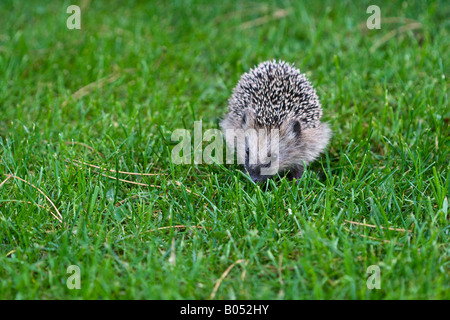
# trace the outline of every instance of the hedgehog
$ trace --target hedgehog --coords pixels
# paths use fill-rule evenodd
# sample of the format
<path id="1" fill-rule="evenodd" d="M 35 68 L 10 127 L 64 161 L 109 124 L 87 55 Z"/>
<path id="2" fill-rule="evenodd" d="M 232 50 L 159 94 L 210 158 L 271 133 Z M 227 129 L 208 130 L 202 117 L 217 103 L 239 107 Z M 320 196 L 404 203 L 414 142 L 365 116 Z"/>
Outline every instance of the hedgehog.
<path id="1" fill-rule="evenodd" d="M 261 182 L 278 175 L 285 176 L 290 180 L 297 180 L 302 177 L 305 167 L 318 158 L 328 145 L 332 132 L 328 124 L 320 121 L 323 112 L 320 102 L 315 90 L 304 74 L 292 64 L 274 60 L 261 63 L 241 76 L 228 101 L 228 112 L 220 122 L 220 126 L 226 137 L 226 144 L 229 150 L 236 150 L 238 163 L 244 165 L 245 170 L 254 182 Z"/>

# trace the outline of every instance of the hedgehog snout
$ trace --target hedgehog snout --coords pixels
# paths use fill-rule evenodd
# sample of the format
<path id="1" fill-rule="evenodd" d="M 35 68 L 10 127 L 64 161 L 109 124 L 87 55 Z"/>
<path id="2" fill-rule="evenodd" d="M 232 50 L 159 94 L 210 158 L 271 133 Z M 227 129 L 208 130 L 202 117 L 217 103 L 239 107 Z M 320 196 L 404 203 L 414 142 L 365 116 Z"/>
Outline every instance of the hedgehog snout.
<path id="1" fill-rule="evenodd" d="M 268 179 L 273 177 L 273 175 L 265 175 L 261 174 L 261 169 L 270 167 L 270 162 L 269 164 L 255 165 L 251 165 L 245 164 L 245 168 L 247 172 L 253 181 L 254 182 L 263 182 L 267 180 Z"/>

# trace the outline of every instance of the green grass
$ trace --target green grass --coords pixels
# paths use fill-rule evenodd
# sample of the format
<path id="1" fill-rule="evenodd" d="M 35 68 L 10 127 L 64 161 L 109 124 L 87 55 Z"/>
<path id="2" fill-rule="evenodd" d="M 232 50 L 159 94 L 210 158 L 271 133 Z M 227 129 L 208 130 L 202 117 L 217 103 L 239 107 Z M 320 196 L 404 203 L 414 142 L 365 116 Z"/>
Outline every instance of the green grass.
<path id="1" fill-rule="evenodd" d="M 446 0 L 424 2 L 335 1 L 221 2 L 214 5 L 207 1 L 123 2 L 75 1 L 1 1 L 0 11 L 0 184 L 10 173 L 36 186 L 52 200 L 64 218 L 63 225 L 50 214 L 56 211 L 42 194 L 26 183 L 12 178 L 0 187 L 0 299 L 208 299 L 223 272 L 239 259 L 215 292 L 215 299 L 449 299 L 449 133 L 448 82 L 450 7 Z M 275 58 L 295 63 L 310 78 L 324 105 L 324 120 L 329 122 L 335 134 L 325 155 L 307 170 L 298 187 L 284 180 L 263 189 L 250 183 L 237 166 L 199 165 L 174 165 L 170 160 L 171 132 L 182 127 L 193 131 L 193 121 L 203 120 L 203 129 L 218 128 L 218 120 L 225 114 L 228 96 L 242 73 L 262 61 Z M 80 160 L 110 169 L 146 173 L 165 173 L 158 177 L 136 177 L 120 174 L 120 178 L 157 185 L 162 188 L 133 185 L 98 175 L 95 168 L 73 166 L 72 160 Z M 82 30 L 66 29 L 66 7 L 73 3 L 81 6 Z M 380 5 L 382 20 L 381 30 L 368 30 L 365 26 L 368 5 Z M 81 290 L 69 290 L 66 286 L 68 265 L 81 267 Z M 381 289 L 367 289 L 368 266 L 379 265 L 381 272 Z M 277 19 L 255 20 L 261 24 L 242 29 L 247 23 L 283 8 L 289 14 Z M 382 22 L 385 17 L 410 18 L 421 24 L 419 29 L 401 32 L 410 21 Z M 102 79 L 96 88 L 88 87 L 84 96 L 72 96 L 77 90 Z M 375 225 L 375 228 L 349 224 L 345 220 Z M 185 224 L 189 229 L 154 229 Z M 388 228 L 413 229 L 412 233 L 392 230 Z"/>

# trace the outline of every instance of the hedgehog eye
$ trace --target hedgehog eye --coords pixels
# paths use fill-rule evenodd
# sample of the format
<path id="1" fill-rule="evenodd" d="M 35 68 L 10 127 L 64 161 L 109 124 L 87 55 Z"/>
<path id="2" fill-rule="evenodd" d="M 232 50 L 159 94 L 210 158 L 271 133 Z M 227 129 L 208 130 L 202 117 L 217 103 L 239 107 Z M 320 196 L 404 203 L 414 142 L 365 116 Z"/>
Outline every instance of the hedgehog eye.
<path id="1" fill-rule="evenodd" d="M 291 127 L 291 129 L 293 133 L 296 136 L 294 137 L 299 137 L 301 134 L 301 125 L 299 121 L 297 120 L 295 120 Z"/>
<path id="2" fill-rule="evenodd" d="M 245 112 L 242 117 L 242 126 L 245 126 L 247 123 L 247 115 Z"/>
<path id="3" fill-rule="evenodd" d="M 246 135 L 245 140 L 245 151 L 248 156 L 249 153 L 249 145 L 248 138 Z"/>

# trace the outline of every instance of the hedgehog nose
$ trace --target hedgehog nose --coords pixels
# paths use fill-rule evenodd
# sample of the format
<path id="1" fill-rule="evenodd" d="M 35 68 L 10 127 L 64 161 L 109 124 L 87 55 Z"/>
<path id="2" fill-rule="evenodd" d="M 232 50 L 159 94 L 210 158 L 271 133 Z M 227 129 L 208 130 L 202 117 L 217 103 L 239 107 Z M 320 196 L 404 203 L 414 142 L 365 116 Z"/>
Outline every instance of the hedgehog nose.
<path id="1" fill-rule="evenodd" d="M 268 176 L 256 175 L 251 175 L 251 178 L 254 183 L 265 182 L 269 178 Z"/>
<path id="2" fill-rule="evenodd" d="M 259 166 L 249 166 L 247 169 L 247 170 L 252 177 L 256 177 L 260 176 L 260 174 L 261 170 Z"/>
<path id="3" fill-rule="evenodd" d="M 261 170 L 260 170 L 259 166 L 247 166 L 246 169 L 247 172 L 251 178 L 253 182 L 257 182 L 261 180 L 261 176 L 260 174 Z"/>

